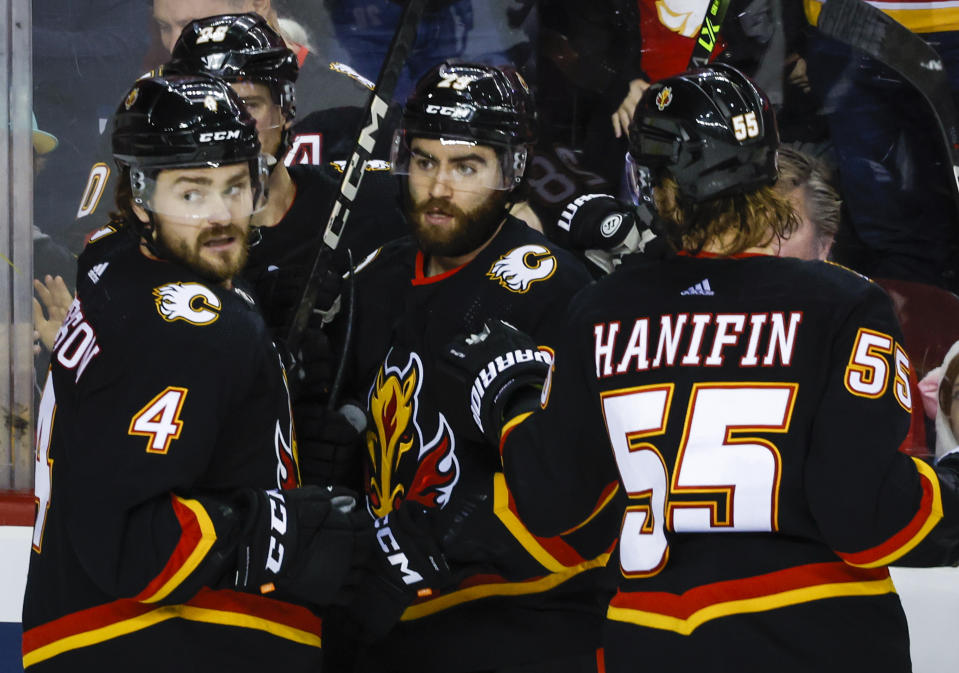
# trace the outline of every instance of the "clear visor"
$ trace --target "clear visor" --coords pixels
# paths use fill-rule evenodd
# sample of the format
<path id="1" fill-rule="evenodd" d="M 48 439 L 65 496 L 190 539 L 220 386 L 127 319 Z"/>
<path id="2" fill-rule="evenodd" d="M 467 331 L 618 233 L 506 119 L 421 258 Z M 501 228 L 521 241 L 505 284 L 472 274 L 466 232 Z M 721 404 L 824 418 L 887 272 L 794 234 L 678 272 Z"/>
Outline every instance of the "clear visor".
<path id="1" fill-rule="evenodd" d="M 209 222 L 221 222 L 242 220 L 263 209 L 267 201 L 266 188 L 269 175 L 266 158 L 262 154 L 255 163 L 256 169 L 251 176 L 250 162 L 221 165 L 214 164 L 185 168 L 165 168 L 149 175 L 136 167 L 130 173 L 132 192 L 134 203 L 148 211 L 178 220 L 195 222 L 199 225 Z"/>
<path id="2" fill-rule="evenodd" d="M 402 129 L 395 132 L 391 150 L 391 173 L 408 176 L 411 182 L 441 182 L 456 190 L 470 192 L 484 192 L 490 190 L 510 190 L 520 182 L 524 173 L 528 154 L 525 146 L 482 143 L 475 140 L 451 137 L 431 138 L 417 136 L 412 138 Z"/>
<path id="3" fill-rule="evenodd" d="M 652 176 L 648 167 L 638 164 L 628 151 L 625 156 L 625 163 L 626 183 L 631 204 L 638 206 L 643 205 L 654 206 Z"/>

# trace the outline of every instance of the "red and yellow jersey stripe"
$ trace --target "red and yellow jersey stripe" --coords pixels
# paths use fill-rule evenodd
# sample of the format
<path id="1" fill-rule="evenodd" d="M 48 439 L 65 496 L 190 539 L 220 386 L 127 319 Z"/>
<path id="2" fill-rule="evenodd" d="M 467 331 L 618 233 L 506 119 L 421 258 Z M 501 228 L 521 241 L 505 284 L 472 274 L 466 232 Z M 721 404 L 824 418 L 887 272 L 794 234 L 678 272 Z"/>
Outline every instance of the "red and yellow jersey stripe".
<path id="1" fill-rule="evenodd" d="M 916 513 L 907 525 L 886 541 L 869 549 L 853 553 L 836 553 L 848 564 L 859 567 L 869 568 L 890 565 L 916 547 L 943 517 L 941 487 L 935 471 L 923 461 L 915 457 L 911 457 L 918 470 L 922 492 L 920 503 Z"/>
<path id="2" fill-rule="evenodd" d="M 689 635 L 698 627 L 711 620 L 738 614 L 762 612 L 830 597 L 876 595 L 896 592 L 887 568 L 867 569 L 854 567 L 842 562 L 828 562 L 800 566 L 753 577 L 719 582 L 696 587 L 681 594 L 662 592 L 618 592 L 611 601 L 607 613 L 607 619 Z"/>
<path id="3" fill-rule="evenodd" d="M 180 605 L 155 606 L 130 599 L 116 601 L 70 614 L 24 632 L 23 637 L 23 664 L 28 667 L 69 651 L 98 644 L 146 629 L 171 619 L 176 619 L 263 631 L 293 642 L 319 648 L 321 644 L 322 620 L 305 608 L 265 597 L 226 590 L 202 589 L 192 600 Z"/>

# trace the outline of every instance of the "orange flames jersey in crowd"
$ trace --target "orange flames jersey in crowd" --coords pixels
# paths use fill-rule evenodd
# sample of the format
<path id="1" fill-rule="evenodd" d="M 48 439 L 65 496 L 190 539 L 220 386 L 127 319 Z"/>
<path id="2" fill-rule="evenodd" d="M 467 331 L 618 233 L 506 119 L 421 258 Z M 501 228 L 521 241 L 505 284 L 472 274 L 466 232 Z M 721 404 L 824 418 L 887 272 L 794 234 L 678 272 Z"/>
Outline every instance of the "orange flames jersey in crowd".
<path id="1" fill-rule="evenodd" d="M 637 0 L 640 20 L 641 50 L 641 66 L 652 82 L 687 70 L 694 45 L 699 35 L 709 0 Z"/>
<path id="2" fill-rule="evenodd" d="M 298 485 L 294 439 L 284 372 L 259 312 L 245 293 L 214 286 L 175 263 L 145 259 L 128 232 L 108 227 L 98 231 L 80 259 L 79 291 L 54 345 L 51 368 L 38 413 L 36 484 L 38 509 L 23 612 L 23 655 L 27 671 L 135 670 L 142 671 L 203 670 L 260 671 L 282 664 L 283 670 L 318 671 L 321 659 L 321 619 L 310 610 L 276 598 L 232 591 L 240 511 L 229 497 L 245 488 L 288 488 Z"/>
<path id="3" fill-rule="evenodd" d="M 959 7 L 951 0 L 897 0 L 892 2 L 867 0 L 869 4 L 884 12 L 913 32 L 921 34 L 928 33 L 959 30 Z M 822 0 L 804 0 L 805 13 L 811 25 L 815 25 L 822 7 Z"/>
<path id="4" fill-rule="evenodd" d="M 959 559 L 959 482 L 956 471 L 927 464 L 898 450 L 909 429 L 914 400 L 909 384 L 910 365 L 890 300 L 876 284 L 834 264 L 761 256 L 727 258 L 677 256 L 665 259 L 628 258 L 618 270 L 580 293 L 571 305 L 543 397 L 545 408 L 507 423 L 501 448 L 506 478 L 520 515 L 535 535 L 550 536 L 588 520 L 596 501 L 616 483 L 629 495 L 621 514 L 619 589 L 608 607 L 604 657 L 606 671 L 665 670 L 681 672 L 766 670 L 789 671 L 910 670 L 907 625 L 887 565 L 947 565 Z"/>
<path id="5" fill-rule="evenodd" d="M 388 245 L 358 267 L 354 394 L 366 403 L 371 417 L 366 439 L 368 506 L 377 517 L 410 503 L 425 507 L 438 541 L 460 581 L 454 588 L 413 604 L 387 639 L 367 651 L 366 670 L 475 671 L 572 655 L 591 656 L 598 645 L 604 599 L 611 595 L 612 582 L 604 567 L 615 536 L 616 515 L 610 506 L 596 517 L 607 526 L 543 538 L 531 534 L 516 514 L 491 448 L 482 440 L 470 415 L 467 390 L 443 385 L 440 355 L 456 335 L 482 330 L 483 321 L 501 318 L 530 331 L 540 344 L 549 345 L 559 329 L 561 316 L 571 296 L 591 279 L 578 261 L 515 218 L 508 218 L 502 229 L 472 262 L 445 274 L 424 278 L 423 257 L 410 237 Z"/>

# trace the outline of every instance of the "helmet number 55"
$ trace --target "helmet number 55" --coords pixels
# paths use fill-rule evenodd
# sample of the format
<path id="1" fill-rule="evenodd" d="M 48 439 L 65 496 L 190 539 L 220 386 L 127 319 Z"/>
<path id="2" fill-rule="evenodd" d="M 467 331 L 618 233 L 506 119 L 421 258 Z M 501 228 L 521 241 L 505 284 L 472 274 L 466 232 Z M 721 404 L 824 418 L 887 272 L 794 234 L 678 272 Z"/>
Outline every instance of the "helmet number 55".
<path id="1" fill-rule="evenodd" d="M 733 124 L 735 138 L 740 141 L 759 136 L 759 128 L 757 120 L 756 113 L 751 111 L 747 113 L 733 116 L 731 119 Z"/>

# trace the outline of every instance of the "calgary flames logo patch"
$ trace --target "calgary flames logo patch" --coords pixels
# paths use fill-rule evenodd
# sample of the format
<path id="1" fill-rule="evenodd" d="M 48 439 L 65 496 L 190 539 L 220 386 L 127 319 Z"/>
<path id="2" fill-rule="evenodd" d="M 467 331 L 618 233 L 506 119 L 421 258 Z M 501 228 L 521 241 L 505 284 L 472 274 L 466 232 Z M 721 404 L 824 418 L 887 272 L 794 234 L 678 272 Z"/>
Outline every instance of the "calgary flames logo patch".
<path id="1" fill-rule="evenodd" d="M 543 246 L 535 244 L 528 244 L 514 249 L 502 256 L 494 263 L 486 274 L 489 278 L 498 280 L 501 286 L 517 293 L 524 293 L 528 291 L 532 283 L 547 279 L 553 275 L 557 266 L 557 260 L 550 250 Z"/>
<path id="2" fill-rule="evenodd" d="M 373 514 L 379 518 L 392 511 L 404 500 L 411 500 L 430 508 L 442 508 L 447 504 L 459 478 L 460 468 L 455 452 L 455 441 L 446 418 L 438 412 L 438 428 L 432 440 L 425 442 L 417 417 L 419 396 L 423 375 L 422 363 L 417 354 L 411 353 L 407 364 L 401 369 L 388 364 L 389 355 L 379 371 L 369 397 L 369 407 L 372 424 L 366 435 L 368 454 L 371 466 L 369 486 L 369 505 Z M 412 472 L 412 479 L 403 478 Z"/>
<path id="3" fill-rule="evenodd" d="M 662 111 L 672 102 L 673 98 L 671 87 L 665 87 L 656 95 L 655 103 L 658 109 Z"/>
<path id="4" fill-rule="evenodd" d="M 194 325 L 208 325 L 218 320 L 221 301 L 211 289 L 199 283 L 185 283 L 177 282 L 163 285 L 154 289 L 153 293 L 157 309 L 162 318 L 168 322 L 183 320 Z"/>

